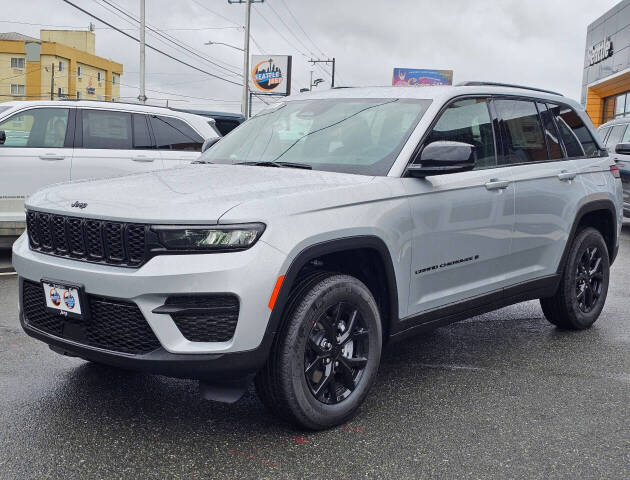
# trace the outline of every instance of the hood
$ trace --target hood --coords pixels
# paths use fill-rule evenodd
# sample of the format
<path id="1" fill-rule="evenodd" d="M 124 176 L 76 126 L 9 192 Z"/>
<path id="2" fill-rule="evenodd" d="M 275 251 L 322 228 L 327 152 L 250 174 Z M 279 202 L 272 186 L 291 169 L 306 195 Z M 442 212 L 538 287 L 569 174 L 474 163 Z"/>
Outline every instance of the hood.
<path id="1" fill-rule="evenodd" d="M 370 182 L 373 177 L 340 173 L 286 168 L 226 165 L 195 164 L 177 168 L 105 179 L 73 182 L 51 186 L 37 192 L 27 199 L 26 206 L 37 210 L 83 217 L 147 223 L 217 223 L 220 217 L 232 208 L 250 201 L 302 195 L 306 193 L 326 191 Z"/>

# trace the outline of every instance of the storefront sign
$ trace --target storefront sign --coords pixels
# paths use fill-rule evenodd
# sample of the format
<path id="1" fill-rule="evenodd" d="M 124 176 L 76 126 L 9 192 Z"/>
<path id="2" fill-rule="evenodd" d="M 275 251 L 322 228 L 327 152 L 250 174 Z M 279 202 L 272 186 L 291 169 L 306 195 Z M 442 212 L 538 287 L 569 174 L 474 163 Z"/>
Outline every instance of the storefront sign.
<path id="1" fill-rule="evenodd" d="M 416 69 L 402 68 L 394 68 L 392 85 L 396 86 L 423 85 L 451 85 L 453 77 L 453 70 L 447 70 Z"/>
<path id="2" fill-rule="evenodd" d="M 587 56 L 589 67 L 600 62 L 611 56 L 613 53 L 613 45 L 609 37 L 607 39 L 596 44 L 587 50 Z"/>
<path id="3" fill-rule="evenodd" d="M 291 56 L 281 55 L 273 55 L 269 56 L 259 55 L 253 55 L 250 83 L 250 90 L 255 94 L 290 95 L 291 79 Z"/>

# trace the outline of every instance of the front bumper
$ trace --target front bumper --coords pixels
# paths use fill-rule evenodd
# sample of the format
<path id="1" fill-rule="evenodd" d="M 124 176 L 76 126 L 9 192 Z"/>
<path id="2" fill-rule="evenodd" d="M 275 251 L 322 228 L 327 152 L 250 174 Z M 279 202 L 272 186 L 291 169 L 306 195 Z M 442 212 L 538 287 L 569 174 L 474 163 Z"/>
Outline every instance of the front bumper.
<path id="1" fill-rule="evenodd" d="M 53 346 L 58 350 L 96 361 L 122 367 L 174 376 L 197 378 L 220 375 L 224 372 L 254 371 L 264 363 L 273 334 L 272 330 L 267 328 L 271 312 L 267 306 L 277 278 L 281 274 L 286 257 L 276 249 L 260 241 L 251 249 L 241 252 L 214 254 L 159 256 L 153 258 L 140 268 L 135 269 L 93 264 L 51 256 L 30 250 L 26 236 L 22 236 L 13 246 L 13 264 L 20 278 L 38 282 L 45 278 L 84 286 L 85 293 L 129 301 L 136 304 L 162 347 L 146 355 L 129 355 L 96 348 L 53 336 L 25 324 L 22 315 L 22 295 L 20 295 L 20 315 L 23 327 L 28 334 Z M 237 324 L 233 337 L 226 342 L 193 342 L 185 338 L 169 315 L 152 313 L 154 309 L 163 305 L 169 295 L 199 293 L 222 293 L 230 292 L 239 298 L 240 306 Z"/>

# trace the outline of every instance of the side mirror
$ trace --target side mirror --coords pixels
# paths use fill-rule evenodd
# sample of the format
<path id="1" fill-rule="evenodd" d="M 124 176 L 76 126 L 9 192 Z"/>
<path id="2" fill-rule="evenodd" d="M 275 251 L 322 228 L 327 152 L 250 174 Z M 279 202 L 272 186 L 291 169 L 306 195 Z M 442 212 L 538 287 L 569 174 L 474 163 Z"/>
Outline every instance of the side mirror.
<path id="1" fill-rule="evenodd" d="M 4 130 L 0 130 L 0 145 L 3 145 L 5 143 L 6 139 L 6 134 Z"/>
<path id="2" fill-rule="evenodd" d="M 630 155 L 630 143 L 620 143 L 616 145 L 615 150 L 616 153 L 624 155 Z"/>
<path id="3" fill-rule="evenodd" d="M 201 151 L 202 153 L 206 151 L 207 150 L 221 139 L 221 137 L 213 137 L 215 138 L 210 138 L 204 141 Z"/>
<path id="4" fill-rule="evenodd" d="M 420 156 L 407 169 L 408 176 L 419 178 L 423 178 L 427 176 L 468 171 L 474 168 L 476 161 L 476 157 L 475 146 L 463 142 L 445 141 L 436 141 L 425 146 L 422 150 Z"/>

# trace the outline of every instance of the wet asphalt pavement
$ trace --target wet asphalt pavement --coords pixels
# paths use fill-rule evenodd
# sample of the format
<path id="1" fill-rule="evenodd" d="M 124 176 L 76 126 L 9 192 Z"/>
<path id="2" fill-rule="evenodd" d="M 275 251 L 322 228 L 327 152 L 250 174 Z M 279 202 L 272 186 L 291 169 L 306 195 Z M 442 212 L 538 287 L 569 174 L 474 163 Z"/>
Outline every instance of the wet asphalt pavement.
<path id="1" fill-rule="evenodd" d="M 17 278 L 0 275 L 0 478 L 171 478 L 194 479 L 244 478 L 317 479 L 356 478 L 630 478 L 630 224 L 626 224 L 604 312 L 593 328 L 583 332 L 560 332 L 546 322 L 537 302 L 524 303 L 437 330 L 425 336 L 394 345 L 385 352 L 377 383 L 358 415 L 347 425 L 324 433 L 296 432 L 267 413 L 252 390 L 234 406 L 201 401 L 195 382 L 114 370 L 54 354 L 47 347 L 22 333 L 16 317 Z"/>

